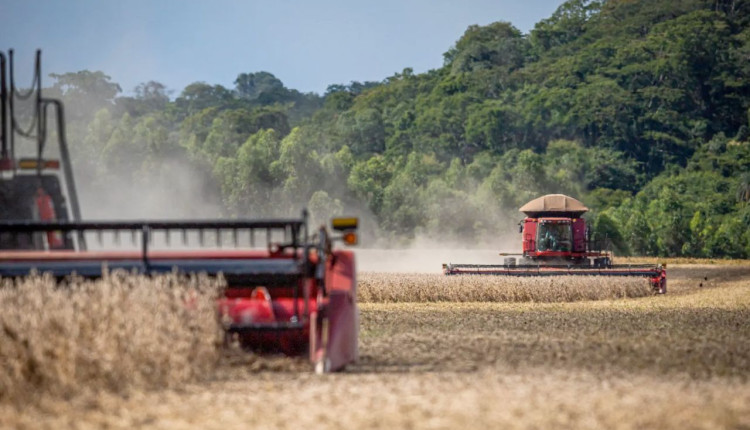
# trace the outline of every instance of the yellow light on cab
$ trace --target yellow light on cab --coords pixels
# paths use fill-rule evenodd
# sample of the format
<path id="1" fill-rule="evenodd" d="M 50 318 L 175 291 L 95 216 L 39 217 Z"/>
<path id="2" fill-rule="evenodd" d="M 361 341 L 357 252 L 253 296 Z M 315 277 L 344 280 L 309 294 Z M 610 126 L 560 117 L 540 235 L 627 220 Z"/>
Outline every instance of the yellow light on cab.
<path id="1" fill-rule="evenodd" d="M 334 230 L 342 231 L 345 230 L 354 229 L 358 228 L 358 218 L 354 217 L 343 217 L 339 218 L 332 218 L 332 226 Z"/>
<path id="2" fill-rule="evenodd" d="M 18 168 L 25 170 L 38 169 L 39 164 L 37 159 L 20 159 L 17 164 Z M 59 160 L 42 160 L 42 165 L 40 166 L 44 169 L 59 169 L 60 165 Z"/>

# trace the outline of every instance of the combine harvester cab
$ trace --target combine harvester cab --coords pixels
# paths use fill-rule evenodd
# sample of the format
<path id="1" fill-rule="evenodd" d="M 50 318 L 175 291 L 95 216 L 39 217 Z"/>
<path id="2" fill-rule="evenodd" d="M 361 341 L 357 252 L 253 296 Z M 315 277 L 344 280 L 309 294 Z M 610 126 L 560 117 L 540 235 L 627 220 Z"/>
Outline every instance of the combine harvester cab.
<path id="1" fill-rule="evenodd" d="M 590 240 L 585 219 L 581 216 L 589 210 L 579 200 L 560 194 L 551 194 L 532 200 L 519 209 L 527 216 L 520 224 L 520 232 L 522 236 L 522 254 L 499 254 L 506 257 L 503 265 L 479 264 L 443 264 L 443 271 L 447 275 L 546 276 L 585 276 L 640 277 L 647 278 L 656 293 L 662 294 L 666 293 L 666 270 L 664 265 L 612 265 L 612 252 L 608 250 L 607 240 L 599 242 Z"/>
<path id="2" fill-rule="evenodd" d="M 335 235 L 322 226 L 314 232 L 309 231 L 306 210 L 299 219 L 202 220 L 188 221 L 82 221 L 66 145 L 62 106 L 61 102 L 41 98 L 40 53 L 37 51 L 36 90 L 37 156 L 28 160 L 16 160 L 13 138 L 18 132 L 12 104 L 16 91 L 11 78 L 11 90 L 7 90 L 6 57 L 1 54 L 2 146 L 0 163 L 0 278 L 23 277 L 35 272 L 49 274 L 61 281 L 72 274 L 89 279 L 101 278 L 108 271 L 120 270 L 147 275 L 176 272 L 185 274 L 204 273 L 210 276 L 223 276 L 227 283 L 225 295 L 217 301 L 217 310 L 229 341 L 237 340 L 244 349 L 308 356 L 317 372 L 338 371 L 358 359 L 358 318 L 355 261 L 352 251 L 333 250 L 333 242 L 341 241 L 348 245 L 357 244 L 357 218 L 334 218 L 332 225 Z M 57 108 L 57 133 L 61 161 L 42 158 L 46 138 L 45 111 L 50 104 Z M 97 250 L 87 250 L 87 242 L 99 238 Z M 133 246 L 118 246 L 122 237 L 131 238 Z M 115 244 L 114 249 L 104 249 L 103 236 Z M 207 247 L 205 236 L 216 239 Z M 64 175 L 62 179 L 57 176 L 61 164 Z M 176 249 L 169 244 L 179 242 L 183 242 Z"/>

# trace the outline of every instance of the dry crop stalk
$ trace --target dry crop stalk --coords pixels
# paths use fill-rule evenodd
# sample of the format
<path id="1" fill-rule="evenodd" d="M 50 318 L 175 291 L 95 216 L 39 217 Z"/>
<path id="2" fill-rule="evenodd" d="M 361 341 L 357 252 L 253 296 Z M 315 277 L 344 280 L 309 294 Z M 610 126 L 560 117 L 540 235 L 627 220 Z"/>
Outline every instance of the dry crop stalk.
<path id="1" fill-rule="evenodd" d="M 647 279 L 593 276 L 570 277 L 515 277 L 493 276 L 447 276 L 436 274 L 362 273 L 359 277 L 358 295 L 360 302 L 567 302 L 585 300 L 602 300 L 629 297 L 641 297 L 653 294 Z"/>
<path id="2" fill-rule="evenodd" d="M 42 394 L 67 396 L 86 390 L 104 390 L 120 392 L 128 389 L 173 386 L 208 375 L 217 362 L 222 331 L 215 315 L 215 300 L 223 286 L 223 281 L 202 276 L 185 277 L 174 274 L 152 277 L 115 272 L 95 281 L 72 279 L 59 286 L 51 276 L 33 276 L 18 280 L 0 279 L 0 363 L 0 401 L 26 402 Z"/>

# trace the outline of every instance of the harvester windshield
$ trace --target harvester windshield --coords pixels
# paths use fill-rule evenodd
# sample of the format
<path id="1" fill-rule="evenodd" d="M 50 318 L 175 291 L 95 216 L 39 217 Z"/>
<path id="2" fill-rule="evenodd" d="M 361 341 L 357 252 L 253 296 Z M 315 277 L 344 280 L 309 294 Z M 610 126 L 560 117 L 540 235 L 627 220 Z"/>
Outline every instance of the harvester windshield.
<path id="1" fill-rule="evenodd" d="M 538 236 L 537 241 L 538 247 L 538 251 L 571 251 L 572 247 L 572 231 L 570 222 L 558 221 L 556 222 L 540 222 L 538 230 Z"/>

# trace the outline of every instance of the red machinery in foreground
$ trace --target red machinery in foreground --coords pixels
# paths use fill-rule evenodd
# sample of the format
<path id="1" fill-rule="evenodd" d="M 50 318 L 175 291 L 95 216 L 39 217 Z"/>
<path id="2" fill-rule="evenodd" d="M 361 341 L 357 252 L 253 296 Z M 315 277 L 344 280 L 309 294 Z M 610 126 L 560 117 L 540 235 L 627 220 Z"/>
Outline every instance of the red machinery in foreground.
<path id="1" fill-rule="evenodd" d="M 100 278 L 105 270 L 121 270 L 145 274 L 172 273 L 205 273 L 212 276 L 222 274 L 227 283 L 226 296 L 218 301 L 218 311 L 229 322 L 225 327 L 229 336 L 236 335 L 242 347 L 264 352 L 280 352 L 289 355 L 308 355 L 319 372 L 339 370 L 357 359 L 358 315 L 356 300 L 356 279 L 354 257 L 351 251 L 331 250 L 332 238 L 322 226 L 313 236 L 308 236 L 306 216 L 298 219 L 210 221 L 120 221 L 82 222 L 48 221 L 0 221 L 0 234 L 31 237 L 38 235 L 44 239 L 47 234 L 90 233 L 133 234 L 140 238 L 141 249 L 125 251 L 32 250 L 0 250 L 0 277 L 23 277 L 33 271 L 51 274 L 61 280 L 73 273 L 84 278 Z M 149 250 L 152 236 L 193 235 L 206 232 L 218 238 L 230 234 L 234 240 L 265 244 L 263 248 L 231 249 Z M 334 228 L 344 230 L 343 240 L 355 242 L 356 219 L 334 219 Z"/>
<path id="2" fill-rule="evenodd" d="M 581 216 L 589 210 L 579 200 L 560 194 L 552 194 L 543 196 L 529 202 L 519 209 L 526 215 L 519 228 L 522 235 L 523 252 L 519 254 L 500 254 L 506 256 L 503 265 L 470 264 L 444 264 L 443 268 L 445 275 L 488 275 L 511 276 L 579 276 L 586 275 L 640 277 L 648 278 L 656 293 L 666 293 L 666 271 L 663 265 L 612 265 L 612 253 L 605 247 L 590 240 L 585 220 Z"/>
<path id="3" fill-rule="evenodd" d="M 0 277 L 23 277 L 33 272 L 50 274 L 60 280 L 72 274 L 87 278 L 100 278 L 107 269 L 147 274 L 172 273 L 203 273 L 225 277 L 227 284 L 225 296 L 216 303 L 228 337 L 237 338 L 243 347 L 259 351 L 279 352 L 291 355 L 308 355 L 317 372 L 339 371 L 358 358 L 358 319 L 355 265 L 353 252 L 332 249 L 332 241 L 341 240 L 347 244 L 356 244 L 357 218 L 333 219 L 332 228 L 341 234 L 334 238 L 324 226 L 310 234 L 306 212 L 298 219 L 167 221 L 81 221 L 65 137 L 62 103 L 41 97 L 40 56 L 37 52 L 35 115 L 36 133 L 22 133 L 14 114 L 13 99 L 18 96 L 12 77 L 12 54 L 11 50 L 11 90 L 6 87 L 6 57 L 0 53 L 0 94 L 2 114 L 2 146 L 0 156 Z M 43 159 L 47 105 L 56 106 L 61 162 Z M 86 250 L 86 241 L 106 234 L 117 245 L 122 235 L 131 236 L 138 247 L 130 250 Z M 13 138 L 17 134 L 37 140 L 37 157 L 25 160 L 16 160 Z M 179 251 L 168 246 L 175 234 L 183 239 Z M 67 200 L 57 173 L 61 163 L 63 169 Z M 213 248 L 203 247 L 206 234 L 215 238 Z M 234 245 L 230 250 L 220 248 L 228 242 Z M 68 200 L 71 206 L 72 220 L 68 217 Z M 200 246 L 188 249 L 197 240 Z M 31 97 L 33 88 L 24 97 Z"/>

